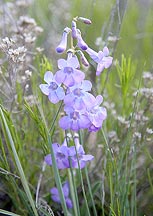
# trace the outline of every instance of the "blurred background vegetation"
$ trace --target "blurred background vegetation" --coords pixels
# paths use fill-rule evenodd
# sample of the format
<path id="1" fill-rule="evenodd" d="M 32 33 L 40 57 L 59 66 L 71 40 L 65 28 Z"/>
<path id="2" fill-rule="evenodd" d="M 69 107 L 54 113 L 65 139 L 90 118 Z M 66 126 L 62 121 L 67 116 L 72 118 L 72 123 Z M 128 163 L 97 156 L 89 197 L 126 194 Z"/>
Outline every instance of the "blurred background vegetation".
<path id="1" fill-rule="evenodd" d="M 57 206 L 53 204 L 50 198 L 49 189 L 55 184 L 49 170 L 42 172 L 43 160 L 44 156 L 48 150 L 42 117 L 46 118 L 46 124 L 50 127 L 57 108 L 48 102 L 47 98 L 41 94 L 38 85 L 43 82 L 43 76 L 46 70 L 57 71 L 57 58 L 66 56 L 66 54 L 59 55 L 54 51 L 60 40 L 62 32 L 66 26 L 70 27 L 72 18 L 76 16 L 86 17 L 92 20 L 92 25 L 86 26 L 81 23 L 77 25 L 81 30 L 83 38 L 90 47 L 97 51 L 102 50 L 104 45 L 108 46 L 114 59 L 111 69 L 104 71 L 100 77 L 95 78 L 95 64 L 87 57 L 91 65 L 85 75 L 93 82 L 93 92 L 104 96 L 104 105 L 108 111 L 108 117 L 104 127 L 105 134 L 100 132 L 91 134 L 85 133 L 84 137 L 86 149 L 95 156 L 95 162 L 89 166 L 89 174 L 93 187 L 93 193 L 97 209 L 98 215 L 153 216 L 153 152 L 152 148 L 153 128 L 153 51 L 153 0 L 147 0 L 58 0 L 27 0 L 23 9 L 18 3 L 22 1 L 8 1 L 0 0 L 0 39 L 11 37 L 15 32 L 9 27 L 18 22 L 20 16 L 26 16 L 34 18 L 36 22 L 43 30 L 31 46 L 27 45 L 27 54 L 32 53 L 23 68 L 19 69 L 19 63 L 12 64 L 3 49 L 0 50 L 0 101 L 15 144 L 26 176 L 34 197 L 38 181 L 43 172 L 43 178 L 39 196 L 44 206 L 50 206 L 57 215 L 62 215 Z M 0 208 L 12 211 L 22 215 L 29 215 L 28 203 L 22 188 L 9 143 L 4 126 L 1 122 L 0 157 Z M 12 97 L 8 91 L 7 82 L 13 88 L 7 79 L 11 65 L 14 69 L 17 65 L 21 78 L 26 70 L 32 71 L 32 76 L 26 80 L 29 89 L 24 92 L 23 84 L 17 79 L 14 87 L 13 102 L 9 103 L 8 99 Z M 53 132 L 54 141 L 62 142 L 63 136 L 56 122 Z M 37 47 L 43 48 L 42 52 L 36 52 Z M 86 214 L 82 206 L 82 215 Z M 64 179 L 66 175 L 63 171 L 62 178 Z M 22 40 L 21 45 L 25 45 Z M 80 189 L 78 184 L 78 194 Z"/>

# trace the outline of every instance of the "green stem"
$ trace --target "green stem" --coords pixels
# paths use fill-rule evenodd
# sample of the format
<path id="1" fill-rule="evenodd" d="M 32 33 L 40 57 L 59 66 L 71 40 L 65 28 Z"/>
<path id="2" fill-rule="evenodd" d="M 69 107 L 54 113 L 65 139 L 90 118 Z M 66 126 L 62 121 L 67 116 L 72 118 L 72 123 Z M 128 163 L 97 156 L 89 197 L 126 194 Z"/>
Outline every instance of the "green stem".
<path id="1" fill-rule="evenodd" d="M 79 206 L 77 202 L 76 195 L 76 188 L 73 176 L 73 174 L 69 168 L 68 170 L 68 174 L 70 186 L 71 197 L 73 202 L 74 214 L 74 216 L 80 216 L 80 212 L 78 208 Z"/>
<path id="2" fill-rule="evenodd" d="M 51 126 L 49 130 L 49 134 L 51 132 L 54 126 L 56 120 L 60 111 L 63 104 L 63 100 L 60 104 L 59 108 L 58 109 L 52 122 Z"/>
<path id="3" fill-rule="evenodd" d="M 87 183 L 88 187 L 91 200 L 94 214 L 94 216 L 97 216 L 97 212 L 96 209 L 95 204 L 92 193 L 91 186 L 89 179 L 87 167 L 85 167 L 85 173 L 87 181 Z"/>
<path id="4" fill-rule="evenodd" d="M 10 144 L 10 146 L 11 146 L 15 161 L 17 167 L 19 172 L 22 184 L 28 199 L 35 216 L 38 216 L 38 214 L 32 197 L 31 192 L 29 188 L 28 183 L 25 176 L 22 166 L 20 162 L 20 160 L 17 153 L 14 142 L 12 138 L 12 136 L 8 126 L 2 110 L 0 106 L 0 112 L 6 131 Z"/>
<path id="5" fill-rule="evenodd" d="M 45 118 L 43 112 L 43 110 L 38 107 L 40 112 L 40 116 L 41 115 L 44 122 L 45 127 L 47 136 L 48 144 L 49 146 L 52 159 L 52 166 L 54 173 L 56 185 L 58 189 L 60 197 L 62 208 L 65 216 L 68 216 L 69 214 L 69 212 L 68 212 L 64 196 L 62 188 L 61 179 L 60 180 L 59 170 L 58 170 L 56 161 L 52 145 L 51 136 L 49 133 L 52 129 L 53 128 L 58 115 L 62 106 L 62 101 L 57 112 L 55 116 L 52 124 L 50 130 L 48 130 L 47 123 L 46 125 Z"/>
<path id="6" fill-rule="evenodd" d="M 61 181 L 59 173 L 57 166 L 57 165 L 53 149 L 52 145 L 51 138 L 48 133 L 48 142 L 50 149 L 52 160 L 52 165 L 55 177 L 55 181 L 59 192 L 61 202 L 62 208 L 64 212 L 64 215 L 67 216 L 69 215 L 66 204 L 64 195 L 63 193 Z"/>
<path id="7" fill-rule="evenodd" d="M 82 189 L 83 195 L 85 202 L 86 207 L 88 216 L 90 216 L 90 213 L 88 204 L 87 200 L 84 186 L 82 173 L 80 167 L 79 161 L 79 157 L 77 151 L 76 145 L 75 144 L 75 149 L 77 158 L 78 166 L 79 175 L 81 183 L 81 187 Z"/>
<path id="8" fill-rule="evenodd" d="M 112 154 L 108 144 L 108 142 L 104 131 L 102 127 L 101 131 L 106 145 L 105 149 L 106 151 L 106 158 L 108 154 L 108 158 L 110 159 L 110 162 L 107 162 L 109 166 L 109 174 L 108 172 L 109 176 L 110 191 L 111 201 L 110 213 L 109 215 L 113 214 L 112 213 L 113 205 L 113 189 L 112 178 L 112 174 L 113 160 Z"/>
<path id="9" fill-rule="evenodd" d="M 89 179 L 87 167 L 85 167 L 85 173 L 87 181 L 88 188 L 89 190 L 89 194 L 91 199 L 94 215 L 95 216 L 97 216 L 97 212 L 96 209 L 95 204 L 92 193 L 90 181 Z M 79 131 L 79 136 L 80 144 L 83 145 L 83 141 L 81 131 Z"/>
<path id="10" fill-rule="evenodd" d="M 0 213 L 1 213 L 8 216 L 21 216 L 19 215 L 14 213 L 1 209 L 0 208 Z"/>

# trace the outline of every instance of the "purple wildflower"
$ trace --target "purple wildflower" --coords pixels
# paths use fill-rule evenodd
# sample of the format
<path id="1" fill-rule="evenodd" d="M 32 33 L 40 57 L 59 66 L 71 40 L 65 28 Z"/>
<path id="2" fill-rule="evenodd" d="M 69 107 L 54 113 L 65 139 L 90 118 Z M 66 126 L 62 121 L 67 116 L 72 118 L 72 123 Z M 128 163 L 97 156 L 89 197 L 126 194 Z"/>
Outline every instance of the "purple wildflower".
<path id="1" fill-rule="evenodd" d="M 91 82 L 87 80 L 83 80 L 82 82 L 73 86 L 68 88 L 66 95 L 64 99 L 64 101 L 65 105 L 70 106 L 72 106 L 74 109 L 79 110 L 86 109 L 86 107 L 88 107 L 92 106 L 93 102 L 95 99 L 93 95 L 87 92 L 87 91 L 91 91 L 92 85 L 92 83 Z"/>
<path id="2" fill-rule="evenodd" d="M 60 84 L 56 81 L 55 80 L 54 75 L 51 73 L 53 72 L 47 71 L 44 76 L 44 81 L 48 84 L 40 84 L 39 86 L 42 92 L 46 95 L 47 95 L 50 101 L 55 104 L 61 100 L 63 100 L 65 95 L 65 93 L 62 87 L 60 87 Z"/>
<path id="3" fill-rule="evenodd" d="M 102 103 L 103 99 L 101 95 L 98 95 L 95 99 L 95 100 L 92 107 L 91 106 L 89 110 L 88 108 L 87 115 L 91 123 L 88 129 L 90 131 L 95 131 L 99 130 L 102 126 L 103 121 L 105 120 L 107 116 L 107 112 L 105 108 L 103 107 L 98 106 Z"/>
<path id="4" fill-rule="evenodd" d="M 69 190 L 69 185 L 68 181 L 66 181 L 62 188 L 66 204 L 68 208 L 72 208 L 73 206 L 71 199 L 69 198 L 69 194 L 70 188 Z M 51 194 L 51 197 L 54 202 L 61 203 L 59 193 L 57 188 L 55 187 L 54 187 L 50 190 Z"/>
<path id="5" fill-rule="evenodd" d="M 68 147 L 67 144 L 66 138 L 61 146 L 57 143 L 54 143 L 52 144 L 53 150 L 55 157 L 58 169 L 63 169 L 70 168 L 70 164 L 69 157 L 74 157 L 72 156 L 76 155 L 75 147 L 73 146 Z M 46 165 L 52 166 L 52 159 L 51 154 L 49 154 L 45 156 L 45 162 L 48 164 Z"/>
<path id="6" fill-rule="evenodd" d="M 90 124 L 90 120 L 88 118 L 85 114 L 85 111 L 84 110 L 80 110 L 78 111 L 74 109 L 75 108 L 69 106 L 65 106 L 64 108 L 64 112 L 65 111 L 67 115 L 63 117 L 59 120 L 59 124 L 61 128 L 65 130 L 70 129 L 74 131 L 79 131 L 77 130 L 88 128 Z"/>
<path id="7" fill-rule="evenodd" d="M 88 46 L 84 41 L 81 36 L 81 33 L 79 29 L 77 29 L 77 42 L 78 40 L 77 46 L 83 50 L 87 50 Z"/>
<path id="8" fill-rule="evenodd" d="M 69 148 L 65 145 L 61 145 L 61 146 L 57 143 L 53 143 L 52 145 L 54 154 L 55 156 L 56 161 L 58 169 L 62 169 L 69 168 L 70 166 L 68 156 L 70 155 L 69 152 Z M 52 159 L 51 154 L 49 154 L 45 156 L 45 161 L 48 165 L 52 166 Z"/>
<path id="9" fill-rule="evenodd" d="M 58 81 L 56 82 L 62 83 L 68 87 L 75 85 L 75 84 L 80 82 L 84 79 L 85 75 L 82 71 L 81 71 L 76 68 L 79 68 L 79 62 L 76 56 L 71 56 L 73 57 L 68 57 L 68 59 L 67 60 L 63 59 L 59 59 L 58 62 L 58 67 L 60 70 L 56 72 L 55 77 L 55 79 Z M 68 53 L 68 56 L 72 54 L 70 53 Z"/>
<path id="10" fill-rule="evenodd" d="M 94 159 L 94 156 L 90 155 L 86 154 L 88 155 L 86 155 L 82 145 L 80 145 L 78 137 L 77 136 L 74 140 L 77 152 L 77 154 L 72 157 L 71 156 L 72 167 L 75 168 L 79 168 L 80 165 L 80 169 L 84 168 L 86 165 L 86 163 Z M 79 166 L 78 164 L 79 161 Z"/>
<path id="11" fill-rule="evenodd" d="M 96 73 L 96 74 L 98 77 L 105 68 L 106 68 L 106 69 L 110 67 L 112 63 L 113 58 L 110 56 L 109 55 L 109 51 L 107 47 L 105 46 L 103 49 L 103 51 L 99 51 L 98 53 L 93 50 L 92 49 L 88 47 L 88 49 L 86 51 L 95 62 L 98 63 Z"/>
<path id="12" fill-rule="evenodd" d="M 62 53 L 66 50 L 67 46 L 67 37 L 69 32 L 71 31 L 70 28 L 66 27 L 63 32 L 62 38 L 60 43 L 56 49 L 57 53 Z"/>
<path id="13" fill-rule="evenodd" d="M 79 144 L 79 140 L 75 139 L 75 141 L 76 149 L 75 146 L 73 146 L 68 147 L 67 145 L 67 141 L 66 138 L 61 146 L 57 143 L 52 144 L 53 150 L 55 157 L 58 169 L 64 169 L 72 167 L 73 168 L 78 168 L 78 162 L 79 160 L 80 167 L 81 169 L 85 167 L 86 163 L 94 158 L 92 155 L 85 155 L 85 153 L 83 147 Z M 45 161 L 48 165 L 52 166 L 52 159 L 51 154 L 49 154 L 45 156 Z M 78 159 L 77 161 L 77 156 L 78 154 Z M 76 152 L 77 149 L 77 153 Z"/>

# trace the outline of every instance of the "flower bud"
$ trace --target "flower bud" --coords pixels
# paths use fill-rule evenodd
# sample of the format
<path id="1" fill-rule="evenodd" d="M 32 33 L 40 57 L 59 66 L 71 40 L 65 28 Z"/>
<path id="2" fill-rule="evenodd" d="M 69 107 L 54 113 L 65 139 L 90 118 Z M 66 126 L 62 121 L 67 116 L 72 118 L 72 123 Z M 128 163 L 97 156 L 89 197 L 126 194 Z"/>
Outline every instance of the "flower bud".
<path id="1" fill-rule="evenodd" d="M 77 42 L 78 40 L 77 46 L 83 50 L 85 50 L 89 47 L 88 46 L 83 40 L 81 36 L 81 33 L 79 29 L 77 29 L 77 34 L 78 32 L 77 37 Z"/>
<path id="2" fill-rule="evenodd" d="M 87 67 L 89 66 L 89 64 L 86 58 L 82 52 L 82 51 L 79 50 L 78 52 L 80 56 L 80 59 L 83 65 Z"/>
<path id="3" fill-rule="evenodd" d="M 77 34 L 76 23 L 75 21 L 72 21 L 72 38 L 76 39 L 77 38 Z"/>
<path id="4" fill-rule="evenodd" d="M 69 32 L 71 31 L 70 28 L 66 27 L 64 30 L 60 44 L 57 46 L 56 51 L 58 53 L 62 53 L 66 50 L 67 46 L 67 37 Z"/>
<path id="5" fill-rule="evenodd" d="M 91 20 L 83 17 L 78 17 L 77 19 L 82 22 L 88 25 L 92 24 Z"/>

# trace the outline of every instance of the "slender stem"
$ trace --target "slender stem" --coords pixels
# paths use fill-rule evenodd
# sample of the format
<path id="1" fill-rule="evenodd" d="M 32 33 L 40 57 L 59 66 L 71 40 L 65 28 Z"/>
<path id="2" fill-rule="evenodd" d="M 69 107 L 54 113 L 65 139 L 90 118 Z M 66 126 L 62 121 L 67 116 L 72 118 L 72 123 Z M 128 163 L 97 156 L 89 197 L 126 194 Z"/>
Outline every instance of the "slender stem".
<path id="1" fill-rule="evenodd" d="M 70 169 L 68 169 L 68 172 L 70 184 L 70 188 L 73 202 L 74 206 L 75 204 L 74 209 L 75 207 L 74 211 L 76 214 L 76 210 L 77 209 L 77 212 L 76 216 L 80 216 L 80 212 L 79 203 L 77 191 L 76 185 L 74 177 L 75 177 L 72 167 L 72 162 L 69 156 Z M 65 129 L 65 134 L 67 145 L 68 146 L 69 146 L 68 137 L 67 131 Z"/>
<path id="2" fill-rule="evenodd" d="M 36 207 L 38 208 L 39 192 L 40 188 L 40 186 L 42 181 L 43 175 L 44 170 L 45 171 L 46 164 L 44 161 L 42 168 L 42 172 L 40 174 L 38 181 L 36 192 Z"/>
<path id="3" fill-rule="evenodd" d="M 1 213 L 8 216 L 22 216 L 17 214 L 16 214 L 12 212 L 7 211 L 2 209 L 0 209 L 0 213 Z"/>
<path id="4" fill-rule="evenodd" d="M 58 109 L 52 122 L 51 126 L 49 130 L 49 134 L 51 132 L 54 126 L 56 120 L 60 111 L 63 104 L 63 100 L 60 104 L 59 108 Z"/>
<path id="5" fill-rule="evenodd" d="M 47 126 L 43 112 L 43 110 L 38 106 L 40 113 L 41 116 L 43 120 L 46 131 L 47 136 L 48 146 L 49 146 L 52 160 L 52 167 L 54 172 L 55 180 L 59 193 L 62 207 L 63 211 L 65 216 L 68 216 L 69 214 L 69 212 L 68 212 L 66 204 L 64 195 L 63 193 L 61 181 L 58 168 L 57 167 L 56 159 L 54 153 L 52 145 L 51 136 L 47 127 Z M 51 126 L 51 130 L 53 128 L 54 124 L 59 112 L 62 105 L 62 103 L 61 103 L 59 108 L 56 114 L 53 122 Z"/>
<path id="6" fill-rule="evenodd" d="M 113 160 L 111 151 L 109 147 L 107 139 L 104 131 L 102 127 L 101 131 L 106 145 L 105 149 L 106 153 L 105 154 L 107 159 L 107 154 L 111 160 L 109 164 L 108 163 L 109 167 L 109 182 L 110 186 L 111 198 L 111 205 L 110 212 L 109 216 L 110 215 L 112 214 L 113 204 L 113 192 L 112 177 L 112 172 Z M 105 162 L 105 167 L 106 165 L 106 160 Z M 104 215 L 104 210 L 103 213 Z"/>
<path id="7" fill-rule="evenodd" d="M 68 169 L 68 173 L 70 188 L 71 196 L 73 203 L 74 212 L 74 216 L 79 216 L 80 214 L 79 210 L 78 212 L 78 207 L 79 207 L 77 203 L 76 197 L 75 184 L 74 180 L 72 176 L 73 176 L 73 174 L 70 169 Z"/>
<path id="8" fill-rule="evenodd" d="M 94 216 L 97 216 L 97 212 L 96 209 L 95 204 L 92 193 L 91 186 L 88 173 L 87 167 L 85 167 L 85 173 L 87 181 L 87 183 L 88 187 L 91 200 L 93 208 Z"/>
<path id="9" fill-rule="evenodd" d="M 93 198 L 91 186 L 89 178 L 88 173 L 87 167 L 85 167 L 85 175 L 87 180 L 88 190 L 89 188 L 89 193 L 91 200 L 93 208 L 94 216 L 97 216 L 97 213 L 94 200 Z M 83 145 L 83 141 L 81 131 L 79 131 L 79 134 L 80 144 Z"/>
<path id="10" fill-rule="evenodd" d="M 79 154 L 78 156 L 76 145 L 75 146 L 76 154 L 77 158 L 78 166 L 79 175 L 81 183 L 81 186 L 84 198 L 87 211 L 88 216 L 90 216 L 90 213 L 88 204 L 85 191 L 83 180 L 83 178 L 80 166 L 79 159 Z"/>
<path id="11" fill-rule="evenodd" d="M 69 215 L 66 204 L 64 195 L 63 193 L 61 181 L 59 173 L 57 166 L 57 165 L 53 149 L 52 145 L 51 138 L 48 133 L 48 143 L 50 147 L 50 149 L 52 160 L 53 169 L 55 177 L 55 181 L 59 192 L 61 203 L 64 213 L 65 216 L 68 216 Z"/>

